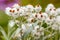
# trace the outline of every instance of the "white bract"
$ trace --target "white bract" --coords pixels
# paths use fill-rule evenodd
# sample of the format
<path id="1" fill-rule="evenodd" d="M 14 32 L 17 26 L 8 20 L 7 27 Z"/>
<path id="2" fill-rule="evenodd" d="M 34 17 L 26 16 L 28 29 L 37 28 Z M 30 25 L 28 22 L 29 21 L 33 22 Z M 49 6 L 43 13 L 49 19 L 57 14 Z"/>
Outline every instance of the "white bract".
<path id="1" fill-rule="evenodd" d="M 11 16 L 11 13 L 12 12 L 8 11 L 12 9 L 10 7 L 7 7 L 5 11 L 8 16 Z"/>
<path id="2" fill-rule="evenodd" d="M 16 8 L 11 8 L 7 7 L 6 10 L 6 14 L 13 17 L 14 18 L 20 17 L 19 16 L 19 14 Z"/>
<path id="3" fill-rule="evenodd" d="M 56 11 L 59 16 L 60 14 L 60 8 L 57 8 Z"/>
<path id="4" fill-rule="evenodd" d="M 18 9 L 20 8 L 20 5 L 19 4 L 15 4 L 11 7 Z"/>
<path id="5" fill-rule="evenodd" d="M 36 5 L 38 6 L 35 6 L 35 10 L 37 13 L 41 11 L 42 9 L 40 5 Z"/>
<path id="6" fill-rule="evenodd" d="M 53 15 L 51 16 L 56 16 L 57 15 L 56 10 L 56 9 L 53 4 L 48 4 L 47 9 L 46 7 L 45 11 L 49 16 Z"/>
<path id="7" fill-rule="evenodd" d="M 34 7 L 31 5 L 27 5 L 26 8 L 27 8 L 27 12 L 31 12 L 34 11 Z"/>
<path id="8" fill-rule="evenodd" d="M 55 20 L 55 21 L 59 26 L 60 24 L 60 16 L 57 16 Z"/>

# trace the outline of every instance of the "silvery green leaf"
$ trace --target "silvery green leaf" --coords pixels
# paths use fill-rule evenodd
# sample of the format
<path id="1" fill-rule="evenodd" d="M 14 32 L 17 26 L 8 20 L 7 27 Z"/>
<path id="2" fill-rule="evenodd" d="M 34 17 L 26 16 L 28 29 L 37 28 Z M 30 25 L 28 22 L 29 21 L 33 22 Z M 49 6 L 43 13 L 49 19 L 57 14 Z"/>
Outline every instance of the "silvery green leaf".
<path id="1" fill-rule="evenodd" d="M 9 34 L 9 38 L 14 31 L 15 31 L 15 27 L 14 26 L 11 30 L 10 28 Z"/>
<path id="2" fill-rule="evenodd" d="M 5 39 L 6 40 L 8 40 L 8 38 L 5 31 L 4 30 L 0 25 L 0 30 Z"/>
<path id="3" fill-rule="evenodd" d="M 32 31 L 33 27 L 31 26 L 30 28 L 26 30 L 26 31 L 22 37 L 22 38 L 26 38 L 28 34 Z"/>
<path id="4" fill-rule="evenodd" d="M 10 37 L 10 39 L 14 36 L 18 34 L 19 33 L 21 29 L 19 28 L 17 28 L 12 34 Z"/>

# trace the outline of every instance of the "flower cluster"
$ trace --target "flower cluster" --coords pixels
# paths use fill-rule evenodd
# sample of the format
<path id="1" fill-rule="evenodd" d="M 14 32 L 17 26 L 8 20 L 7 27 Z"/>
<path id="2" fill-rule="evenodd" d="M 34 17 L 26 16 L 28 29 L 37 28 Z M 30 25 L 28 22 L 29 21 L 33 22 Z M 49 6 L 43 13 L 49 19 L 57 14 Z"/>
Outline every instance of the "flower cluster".
<path id="1" fill-rule="evenodd" d="M 40 5 L 36 5 L 35 7 L 31 5 L 30 4 L 25 6 L 21 6 L 17 4 L 15 4 L 11 7 L 7 7 L 5 11 L 8 16 L 12 17 L 12 20 L 9 21 L 9 26 L 12 27 L 16 24 L 18 26 L 18 30 L 17 31 L 19 32 L 15 33 L 14 37 L 20 38 L 21 39 L 23 35 L 24 37 L 28 34 L 31 33 L 32 36 L 30 36 L 37 40 L 42 36 L 44 36 L 44 31 L 50 32 L 47 30 L 45 30 L 51 28 L 53 30 L 57 30 L 55 31 L 60 30 L 60 26 L 59 28 L 60 24 L 60 8 L 55 8 L 53 4 L 48 4 L 45 10 L 45 12 L 42 12 L 42 7 Z M 27 22 L 26 23 L 22 23 L 24 22 L 20 20 L 20 21 L 16 19 L 21 17 L 24 17 L 25 18 Z M 45 22 L 47 25 L 46 29 L 44 26 L 42 26 Z M 19 31 L 19 29 L 20 29 L 20 30 Z"/>

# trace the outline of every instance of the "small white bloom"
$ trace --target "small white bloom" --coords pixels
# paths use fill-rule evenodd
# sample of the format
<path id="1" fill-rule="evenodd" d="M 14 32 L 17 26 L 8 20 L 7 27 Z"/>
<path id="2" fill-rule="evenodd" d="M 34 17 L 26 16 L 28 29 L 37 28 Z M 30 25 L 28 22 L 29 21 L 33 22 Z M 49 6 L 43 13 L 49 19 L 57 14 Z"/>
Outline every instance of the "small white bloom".
<path id="1" fill-rule="evenodd" d="M 40 12 L 42 9 L 40 5 L 36 5 L 38 6 L 35 6 L 35 10 L 36 12 Z"/>
<path id="2" fill-rule="evenodd" d="M 10 13 L 11 8 L 9 7 L 7 7 L 5 11 L 8 16 L 11 16 L 11 11 Z"/>
<path id="3" fill-rule="evenodd" d="M 13 17 L 14 18 L 20 17 L 19 16 L 19 14 L 16 8 L 11 8 L 7 7 L 6 10 L 6 14 Z"/>
<path id="4" fill-rule="evenodd" d="M 45 12 L 49 15 L 57 16 L 55 15 L 57 15 L 56 10 L 56 9 L 53 4 L 48 4 L 47 9 L 46 7 Z"/>
<path id="5" fill-rule="evenodd" d="M 55 21 L 59 26 L 60 24 L 60 16 L 57 16 L 55 20 Z"/>
<path id="6" fill-rule="evenodd" d="M 39 29 L 39 26 L 38 25 L 34 27 L 35 30 Z"/>
<path id="7" fill-rule="evenodd" d="M 17 8 L 17 9 L 21 7 L 17 4 L 15 4 L 11 7 L 16 8 Z"/>
<path id="8" fill-rule="evenodd" d="M 34 18 L 29 18 L 26 20 L 30 23 L 34 21 Z"/>
<path id="9" fill-rule="evenodd" d="M 12 9 L 13 13 L 12 11 L 12 15 L 15 19 L 15 16 L 17 18 L 19 16 L 17 12 L 17 9 L 15 8 Z"/>
<path id="10" fill-rule="evenodd" d="M 59 16 L 60 14 L 60 8 L 57 8 L 56 11 Z"/>
<path id="11" fill-rule="evenodd" d="M 34 9 L 35 8 L 31 5 L 27 5 L 26 7 L 28 12 L 32 12 Z"/>
<path id="12" fill-rule="evenodd" d="M 35 15 L 35 18 L 41 20 L 42 21 L 44 20 L 49 16 L 45 13 L 43 13 L 39 14 L 39 13 Z"/>
<path id="13" fill-rule="evenodd" d="M 19 13 L 20 16 L 22 16 L 26 15 L 24 9 L 20 8 Z"/>
<path id="14" fill-rule="evenodd" d="M 47 7 L 54 8 L 54 5 L 52 4 L 48 4 Z"/>

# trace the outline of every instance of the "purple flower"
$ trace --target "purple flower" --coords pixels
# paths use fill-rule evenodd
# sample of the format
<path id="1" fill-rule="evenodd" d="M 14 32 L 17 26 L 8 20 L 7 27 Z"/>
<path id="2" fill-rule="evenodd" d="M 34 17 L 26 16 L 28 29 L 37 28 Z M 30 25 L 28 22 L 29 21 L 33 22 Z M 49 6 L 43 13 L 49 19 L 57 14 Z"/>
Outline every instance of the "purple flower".
<path id="1" fill-rule="evenodd" d="M 0 10 L 5 10 L 6 7 L 11 7 L 16 3 L 18 3 L 18 0 L 0 0 Z"/>

